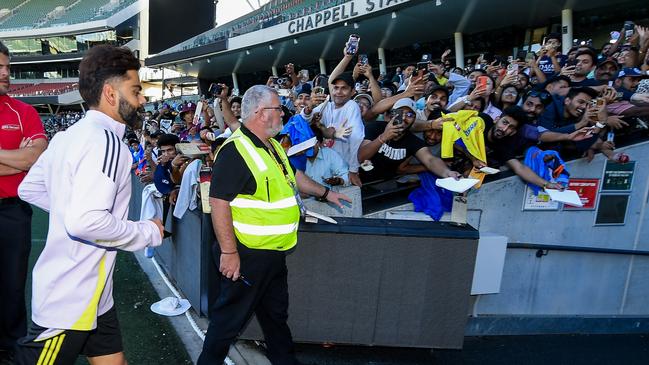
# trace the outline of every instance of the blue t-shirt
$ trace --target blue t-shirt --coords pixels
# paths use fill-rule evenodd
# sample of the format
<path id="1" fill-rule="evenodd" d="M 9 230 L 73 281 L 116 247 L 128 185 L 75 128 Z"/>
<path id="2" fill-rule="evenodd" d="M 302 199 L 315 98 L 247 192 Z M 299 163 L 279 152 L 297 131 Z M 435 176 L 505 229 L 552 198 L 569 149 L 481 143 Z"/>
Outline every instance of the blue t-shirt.
<path id="1" fill-rule="evenodd" d="M 631 91 L 622 87 L 618 88 L 616 90 L 619 94 L 621 91 L 622 95 L 622 100 L 629 101 L 634 92 Z"/>
<path id="2" fill-rule="evenodd" d="M 170 193 L 174 189 L 175 185 L 171 179 L 171 167 L 172 169 L 171 160 L 165 164 L 159 164 L 154 173 L 153 180 L 156 188 L 160 193 L 165 195 Z"/>
<path id="3" fill-rule="evenodd" d="M 542 56 L 539 62 L 539 69 L 547 76 L 551 76 L 560 71 L 561 70 L 554 70 L 554 66 L 550 57 L 548 56 Z M 566 64 L 567 60 L 567 56 L 563 55 L 557 55 L 557 60 L 560 66 L 562 67 Z"/>
<path id="4" fill-rule="evenodd" d="M 583 80 L 578 82 L 572 81 L 571 83 L 571 87 L 585 87 L 600 86 L 604 84 L 604 82 L 597 80 L 587 78 Z"/>

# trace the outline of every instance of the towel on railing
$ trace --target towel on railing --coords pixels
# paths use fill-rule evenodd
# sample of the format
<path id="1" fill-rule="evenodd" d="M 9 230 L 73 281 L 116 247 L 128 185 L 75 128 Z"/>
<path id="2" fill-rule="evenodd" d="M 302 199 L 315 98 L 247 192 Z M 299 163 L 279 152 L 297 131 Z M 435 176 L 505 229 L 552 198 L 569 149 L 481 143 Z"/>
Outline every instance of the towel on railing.
<path id="1" fill-rule="evenodd" d="M 187 210 L 187 209 L 194 210 L 198 207 L 197 194 L 200 170 L 202 165 L 202 161 L 197 159 L 191 162 L 186 168 L 183 174 L 177 200 L 173 212 L 173 216 L 181 220 Z"/>
<path id="2" fill-rule="evenodd" d="M 528 149 L 525 157 L 524 164 L 542 178 L 548 181 L 559 183 L 567 187 L 570 175 L 564 162 L 557 151 L 551 150 L 544 151 L 534 146 Z M 533 184 L 529 183 L 527 184 L 532 190 L 536 196 L 541 189 L 541 188 Z"/>
<path id="3" fill-rule="evenodd" d="M 289 137 L 292 145 L 296 145 L 314 137 L 315 135 L 311 129 L 308 121 L 304 119 L 301 115 L 297 114 L 290 118 L 280 133 Z M 308 148 L 305 153 L 289 157 L 291 163 L 297 170 L 306 171 L 306 165 L 307 157 L 312 157 L 314 153 L 312 148 Z"/>
<path id="4" fill-rule="evenodd" d="M 448 190 L 438 187 L 435 183 L 438 178 L 429 172 L 423 172 L 418 174 L 421 184 L 421 186 L 410 193 L 409 200 L 413 203 L 415 212 L 423 212 L 430 216 L 433 220 L 438 221 L 442 216 L 444 212 L 450 212 L 452 208 L 453 197 L 453 193 Z"/>
<path id="5" fill-rule="evenodd" d="M 142 195 L 140 216 L 140 220 L 149 220 L 155 218 L 162 220 L 163 216 L 163 195 L 156 189 L 155 184 L 146 185 L 142 191 Z"/>

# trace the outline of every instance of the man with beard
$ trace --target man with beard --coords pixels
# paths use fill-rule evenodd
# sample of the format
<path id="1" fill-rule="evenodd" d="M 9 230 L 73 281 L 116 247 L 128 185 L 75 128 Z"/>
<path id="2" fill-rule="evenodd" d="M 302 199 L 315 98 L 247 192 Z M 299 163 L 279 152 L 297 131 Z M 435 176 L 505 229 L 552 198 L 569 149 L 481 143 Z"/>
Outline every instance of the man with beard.
<path id="1" fill-rule="evenodd" d="M 138 128 L 138 112 L 145 102 L 138 74 L 140 63 L 127 48 L 102 45 L 90 48 L 79 65 L 79 92 L 90 108 L 85 117 L 65 131 L 56 135 L 49 147 L 36 162 L 19 188 L 20 198 L 49 212 L 50 224 L 46 244 L 33 269 L 32 322 L 26 336 L 19 340 L 17 347 L 17 364 L 34 364 L 46 361 L 50 364 L 73 364 L 79 355 L 85 355 L 91 364 L 126 364 L 118 321 L 112 295 L 112 278 L 117 250 L 135 251 L 162 244 L 163 228 L 159 220 L 141 221 L 128 221 L 127 216 L 131 192 L 131 156 L 128 148 L 122 141 L 126 127 Z"/>
<path id="2" fill-rule="evenodd" d="M 243 125 L 228 138 L 219 151 L 213 169 L 210 195 L 211 217 L 218 243 L 219 269 L 221 273 L 219 297 L 210 309 L 210 322 L 197 364 L 202 365 L 222 364 L 232 343 L 254 313 L 262 329 L 268 349 L 267 356 L 272 364 L 292 365 L 296 363 L 291 334 L 287 323 L 289 299 L 288 294 L 286 255 L 294 249 L 297 243 L 297 232 L 301 208 L 300 193 L 316 196 L 321 201 L 341 205 L 340 200 L 351 201 L 345 195 L 334 192 L 315 182 L 299 170 L 294 172 L 282 147 L 274 138 L 282 129 L 282 109 L 277 91 L 266 86 L 256 85 L 247 90 L 242 99 L 242 115 Z"/>
<path id="3" fill-rule="evenodd" d="M 430 145 L 436 145 L 441 141 L 442 131 L 442 125 L 444 122 L 453 119 L 448 119 L 442 118 L 442 113 L 446 114 L 450 113 L 446 109 L 449 98 L 449 92 L 447 88 L 442 86 L 434 86 L 426 99 L 425 110 L 417 110 L 417 120 L 411 130 L 414 132 L 423 132 L 422 138 Z"/>
<path id="4" fill-rule="evenodd" d="M 551 94 L 544 90 L 530 90 L 524 97 L 522 101 L 522 109 L 526 114 L 528 119 L 528 123 L 522 125 L 519 129 L 522 136 L 532 142 L 545 142 L 578 141 L 590 138 L 586 127 L 574 131 L 570 133 L 564 133 L 551 131 L 541 126 L 537 126 L 537 120 L 543 113 L 546 107 L 552 100 Z"/>
<path id="5" fill-rule="evenodd" d="M 614 84 L 617 92 L 622 96 L 617 101 L 608 107 L 609 112 L 624 117 L 645 117 L 649 115 L 649 106 L 638 103 L 638 97 L 642 98 L 642 94 L 635 93 L 641 80 L 647 77 L 639 68 L 624 68 L 616 75 L 618 76 Z M 649 100 L 645 94 L 645 100 Z"/>
<path id="6" fill-rule="evenodd" d="M 437 119 L 441 117 L 441 113 L 447 113 L 446 108 L 449 98 L 449 92 L 447 88 L 443 86 L 438 86 L 433 87 L 430 91 L 426 99 L 425 109 L 417 111 L 417 119 L 423 121 L 429 121 Z"/>
<path id="7" fill-rule="evenodd" d="M 451 177 L 460 177 L 459 173 L 450 170 L 442 160 L 432 155 L 424 141 L 412 134 L 409 130 L 415 121 L 416 116 L 415 112 L 416 108 L 413 100 L 409 98 L 402 98 L 393 105 L 393 118 L 388 122 L 376 122 L 368 126 L 366 134 L 369 138 L 364 140 L 358 154 L 359 161 L 371 160 L 373 168 L 368 171 L 361 171 L 361 179 L 365 182 L 388 179 L 400 174 L 406 174 L 422 172 L 427 170 L 442 178 Z M 409 165 L 403 163 L 415 155 L 422 165 Z"/>
<path id="8" fill-rule="evenodd" d="M 561 129 L 561 132 L 570 132 L 593 124 L 597 121 L 584 117 L 586 110 L 591 108 L 589 107 L 590 101 L 598 95 L 596 91 L 588 87 L 576 87 L 571 89 L 565 97 L 554 97 L 552 103 L 548 105 L 538 119 L 538 125 L 550 130 L 556 130 L 562 127 L 567 127 L 567 129 Z"/>
<path id="9" fill-rule="evenodd" d="M 611 58 L 605 58 L 599 62 L 596 68 L 595 73 L 595 79 L 603 83 L 613 82 L 616 79 L 619 68 L 616 62 Z"/>
<path id="10" fill-rule="evenodd" d="M 0 240 L 0 297 L 3 301 L 0 312 L 0 363 L 11 356 L 16 340 L 25 335 L 27 327 L 24 295 L 31 241 L 31 207 L 18 197 L 17 189 L 30 167 L 47 147 L 47 140 L 42 123 L 35 109 L 27 104 L 12 98 L 8 94 L 10 83 L 10 54 L 7 48 L 0 42 L 0 227 L 4 228 Z"/>
<path id="11" fill-rule="evenodd" d="M 524 181 L 538 186 L 543 188 L 558 189 L 563 189 L 560 184 L 549 182 L 539 176 L 521 162 L 517 157 L 522 155 L 525 149 L 528 145 L 528 141 L 518 133 L 519 129 L 528 122 L 527 116 L 524 110 L 517 106 L 512 106 L 504 110 L 502 115 L 494 122 L 489 118 L 483 118 L 485 122 L 484 140 L 487 153 L 488 166 L 495 167 L 505 164 L 517 175 Z"/>

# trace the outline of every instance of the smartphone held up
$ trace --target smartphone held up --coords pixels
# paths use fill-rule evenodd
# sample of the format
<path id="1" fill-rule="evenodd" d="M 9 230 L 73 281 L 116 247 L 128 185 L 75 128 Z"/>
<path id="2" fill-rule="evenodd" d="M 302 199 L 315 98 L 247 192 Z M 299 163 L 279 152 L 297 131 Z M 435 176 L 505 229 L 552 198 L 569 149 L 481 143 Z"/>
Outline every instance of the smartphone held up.
<path id="1" fill-rule="evenodd" d="M 357 53 L 359 44 L 360 38 L 359 36 L 355 34 L 351 34 L 349 37 L 348 42 L 347 42 L 345 51 L 347 55 L 353 55 Z"/>

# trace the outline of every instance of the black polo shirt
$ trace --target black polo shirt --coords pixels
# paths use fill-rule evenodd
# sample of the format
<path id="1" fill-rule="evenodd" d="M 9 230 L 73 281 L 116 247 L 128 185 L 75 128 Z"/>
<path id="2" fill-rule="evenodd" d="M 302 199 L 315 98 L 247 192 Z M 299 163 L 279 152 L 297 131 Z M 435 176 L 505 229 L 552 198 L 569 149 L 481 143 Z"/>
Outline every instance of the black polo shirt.
<path id="1" fill-rule="evenodd" d="M 238 194 L 246 194 L 250 195 L 254 194 L 257 188 L 255 180 L 243 157 L 239 153 L 234 143 L 229 142 L 223 145 L 219 151 L 213 166 L 210 190 L 210 197 L 228 201 L 232 201 Z M 243 134 L 249 138 L 256 147 L 262 148 L 268 152 L 275 154 L 276 161 L 282 161 L 273 149 L 269 150 L 263 142 L 253 133 L 242 124 L 241 129 Z M 291 167 L 295 174 L 295 169 Z"/>

